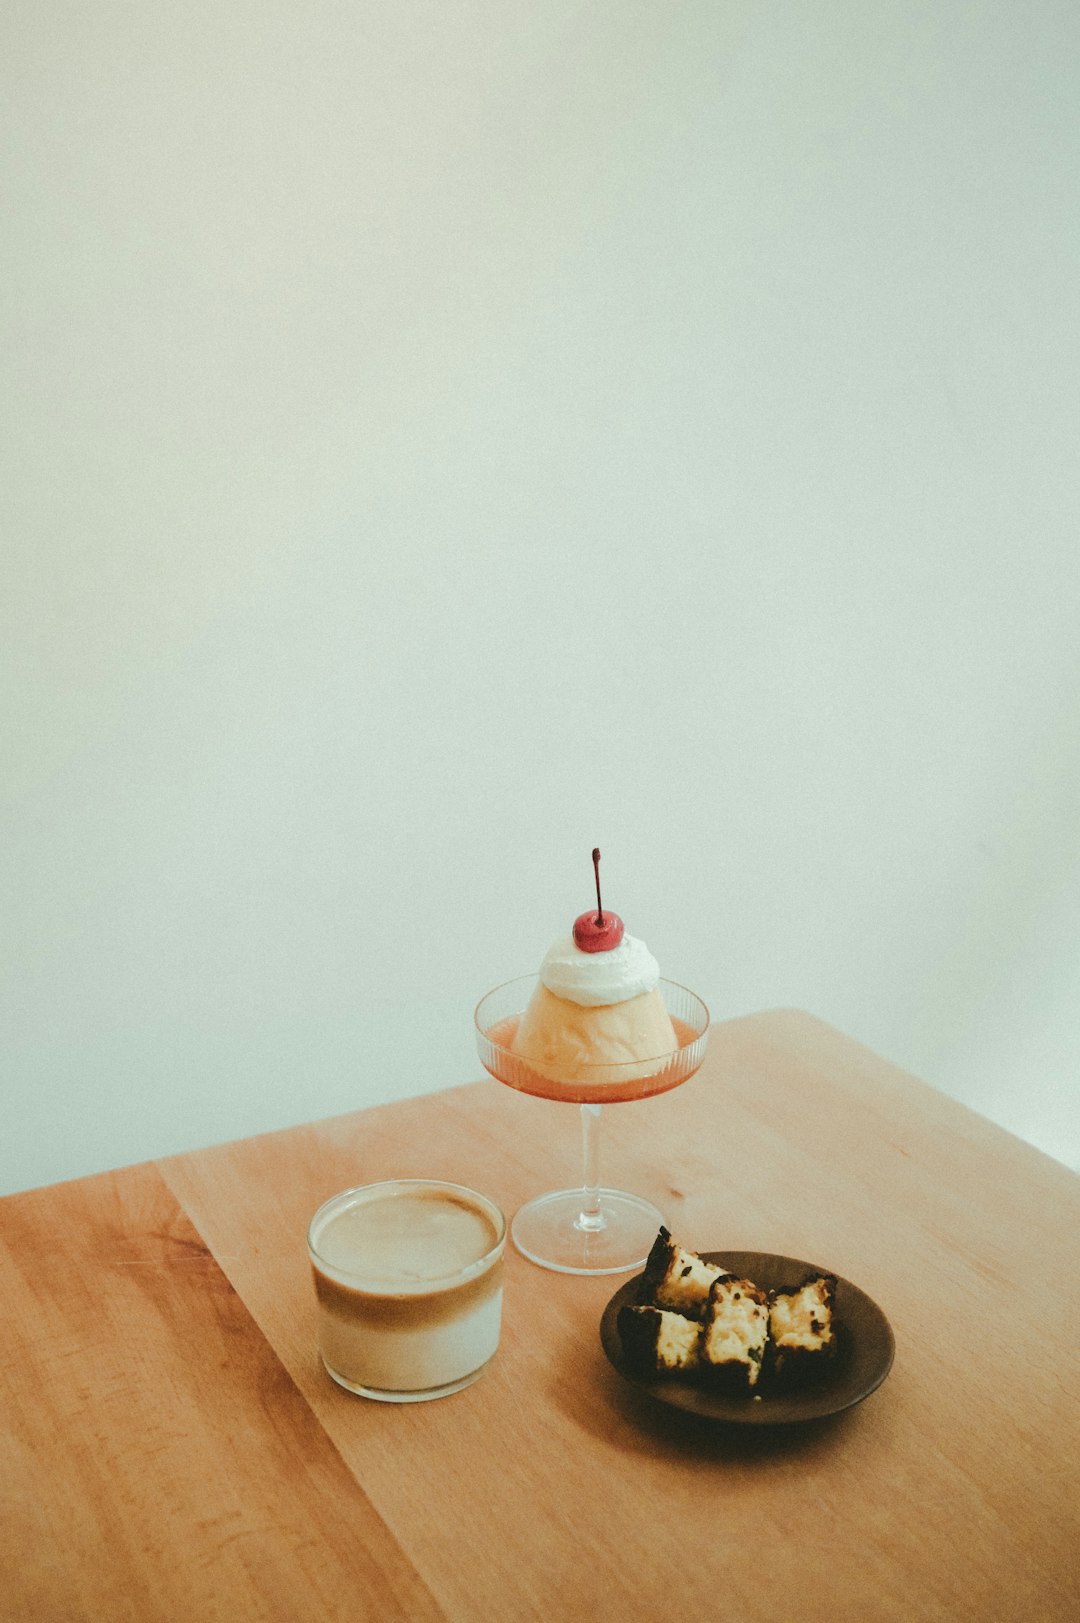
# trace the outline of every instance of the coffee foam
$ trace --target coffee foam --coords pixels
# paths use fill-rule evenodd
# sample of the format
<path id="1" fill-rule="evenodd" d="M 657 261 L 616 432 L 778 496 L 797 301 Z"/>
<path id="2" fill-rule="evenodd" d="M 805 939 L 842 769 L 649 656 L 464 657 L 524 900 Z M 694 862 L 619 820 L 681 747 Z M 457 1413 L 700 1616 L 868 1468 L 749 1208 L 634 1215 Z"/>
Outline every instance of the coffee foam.
<path id="1" fill-rule="evenodd" d="M 313 1225 L 311 1241 L 318 1266 L 345 1285 L 374 1290 L 387 1289 L 395 1294 L 416 1289 L 426 1291 L 441 1281 L 459 1282 L 478 1266 L 499 1241 L 496 1229 L 488 1214 L 475 1202 L 442 1186 L 381 1189 L 377 1186 L 363 1191 Z"/>

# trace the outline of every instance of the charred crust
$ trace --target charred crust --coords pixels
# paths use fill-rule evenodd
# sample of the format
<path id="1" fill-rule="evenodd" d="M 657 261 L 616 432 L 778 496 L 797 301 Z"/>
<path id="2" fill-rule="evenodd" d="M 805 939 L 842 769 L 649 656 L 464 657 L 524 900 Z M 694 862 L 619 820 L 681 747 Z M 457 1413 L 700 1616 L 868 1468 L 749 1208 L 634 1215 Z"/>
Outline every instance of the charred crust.
<path id="1" fill-rule="evenodd" d="M 747 1395 L 755 1389 L 754 1373 L 756 1361 L 735 1359 L 718 1362 L 703 1361 L 699 1369 L 699 1379 L 712 1390 L 730 1395 Z"/>
<path id="2" fill-rule="evenodd" d="M 706 1306 L 709 1277 L 722 1273 L 697 1253 L 686 1249 L 673 1240 L 667 1228 L 662 1225 L 649 1253 L 638 1287 L 637 1300 L 640 1305 L 651 1305 L 700 1322 Z"/>
<path id="3" fill-rule="evenodd" d="M 712 1281 L 707 1299 L 710 1306 L 729 1292 L 736 1301 L 742 1296 L 756 1303 L 768 1307 L 769 1297 L 766 1291 L 749 1280 L 735 1278 L 728 1275 L 722 1275 Z"/>
<path id="4" fill-rule="evenodd" d="M 617 1324 L 626 1363 L 634 1372 L 645 1375 L 657 1375 L 657 1347 L 660 1329 L 659 1310 L 648 1307 L 624 1306 L 619 1312 Z"/>
<path id="5" fill-rule="evenodd" d="M 801 1385 L 808 1385 L 826 1373 L 830 1367 L 836 1351 L 836 1336 L 815 1349 L 800 1346 L 778 1347 L 775 1342 L 770 1341 L 769 1348 L 770 1355 L 767 1366 L 770 1382 L 780 1389 L 785 1390 Z"/>
<path id="6" fill-rule="evenodd" d="M 640 1285 L 639 1300 L 644 1303 L 652 1297 L 663 1282 L 674 1255 L 670 1232 L 665 1227 L 661 1226 L 650 1250 Z"/>
<path id="7" fill-rule="evenodd" d="M 769 1294 L 770 1302 L 784 1296 L 790 1297 L 797 1295 L 808 1286 L 816 1285 L 820 1287 L 822 1297 L 826 1306 L 831 1310 L 838 1282 L 835 1275 L 810 1271 L 796 1285 L 775 1287 Z"/>
<path id="8" fill-rule="evenodd" d="M 697 1367 L 700 1341 L 700 1325 L 682 1315 L 648 1305 L 626 1305 L 620 1310 L 617 1323 L 627 1366 L 637 1374 L 651 1376 L 677 1373 L 683 1375 L 691 1374 Z M 673 1324 L 683 1325 L 693 1333 L 693 1339 L 684 1346 L 675 1345 L 666 1355 L 662 1348 L 664 1333 Z"/>

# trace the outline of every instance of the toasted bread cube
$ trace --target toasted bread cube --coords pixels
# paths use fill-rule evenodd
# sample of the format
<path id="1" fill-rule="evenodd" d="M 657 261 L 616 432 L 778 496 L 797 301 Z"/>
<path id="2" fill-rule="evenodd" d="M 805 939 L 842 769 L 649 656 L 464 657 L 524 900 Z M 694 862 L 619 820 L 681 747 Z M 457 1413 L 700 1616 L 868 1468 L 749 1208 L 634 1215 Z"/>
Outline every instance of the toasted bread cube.
<path id="1" fill-rule="evenodd" d="M 765 1292 L 750 1281 L 725 1276 L 714 1281 L 710 1289 L 704 1320 L 701 1356 L 703 1365 L 712 1377 L 726 1385 L 749 1391 L 756 1387 L 761 1373 L 769 1331 L 768 1299 Z"/>
<path id="2" fill-rule="evenodd" d="M 619 1312 L 618 1327 L 627 1363 L 639 1374 L 661 1374 L 694 1370 L 699 1362 L 702 1328 L 699 1322 L 674 1312 L 646 1305 L 624 1306 Z"/>
<path id="3" fill-rule="evenodd" d="M 641 1301 L 665 1309 L 699 1318 L 703 1315 L 713 1280 L 726 1276 L 723 1270 L 675 1243 L 666 1227 L 661 1227 L 648 1257 L 641 1285 Z"/>
<path id="4" fill-rule="evenodd" d="M 837 1282 L 835 1276 L 823 1274 L 809 1276 L 798 1286 L 778 1288 L 771 1293 L 769 1308 L 772 1370 L 778 1376 L 809 1375 L 835 1354 L 837 1343 L 833 1306 Z"/>

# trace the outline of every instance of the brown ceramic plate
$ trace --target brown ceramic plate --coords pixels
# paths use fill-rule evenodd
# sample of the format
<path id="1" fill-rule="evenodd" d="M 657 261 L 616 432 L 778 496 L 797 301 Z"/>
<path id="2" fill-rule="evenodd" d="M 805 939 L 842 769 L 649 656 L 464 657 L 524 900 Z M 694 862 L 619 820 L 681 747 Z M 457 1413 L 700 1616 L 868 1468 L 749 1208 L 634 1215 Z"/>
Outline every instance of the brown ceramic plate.
<path id="1" fill-rule="evenodd" d="M 618 1327 L 619 1309 L 637 1302 L 641 1274 L 625 1283 L 608 1303 L 599 1325 L 602 1344 L 609 1361 L 624 1379 L 668 1406 L 711 1421 L 757 1426 L 789 1424 L 830 1416 L 847 1409 L 871 1394 L 887 1376 L 894 1358 L 894 1337 L 887 1319 L 872 1299 L 848 1281 L 838 1277 L 834 1306 L 838 1339 L 837 1354 L 813 1381 L 797 1389 L 771 1393 L 763 1385 L 761 1398 L 717 1393 L 676 1375 L 653 1378 L 643 1377 L 627 1368 Z M 806 1262 L 766 1252 L 700 1252 L 709 1262 L 768 1290 L 799 1284 L 810 1273 L 831 1271 Z"/>

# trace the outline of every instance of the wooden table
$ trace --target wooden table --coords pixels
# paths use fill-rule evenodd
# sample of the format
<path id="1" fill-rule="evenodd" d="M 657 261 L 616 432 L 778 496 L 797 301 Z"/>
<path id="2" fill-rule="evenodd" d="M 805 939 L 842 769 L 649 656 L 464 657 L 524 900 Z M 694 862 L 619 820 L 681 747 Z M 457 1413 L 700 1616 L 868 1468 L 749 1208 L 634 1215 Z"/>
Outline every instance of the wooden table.
<path id="1" fill-rule="evenodd" d="M 495 1364 L 472 1388 L 435 1403 L 392 1407 L 342 1393 L 318 1365 L 304 1230 L 313 1208 L 343 1186 L 395 1175 L 437 1175 L 476 1186 L 511 1212 L 534 1192 L 576 1179 L 578 1113 L 486 1082 L 0 1200 L 0 1422 L 0 1616 L 20 1620 L 454 1619 L 459 1623 L 582 1620 L 997 1620 L 1080 1619 L 1080 1178 L 805 1014 L 779 1011 L 717 1026 L 704 1070 L 675 1094 L 604 1111 L 604 1175 L 660 1203 L 677 1238 L 693 1248 L 766 1250 L 816 1260 L 862 1287 L 889 1316 L 898 1348 L 890 1378 L 866 1401 L 835 1419 L 780 1431 L 704 1430 L 624 1384 L 605 1361 L 597 1333 L 602 1307 L 622 1280 L 552 1275 L 509 1252 L 503 1338 Z"/>

